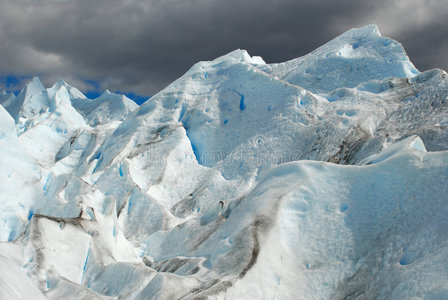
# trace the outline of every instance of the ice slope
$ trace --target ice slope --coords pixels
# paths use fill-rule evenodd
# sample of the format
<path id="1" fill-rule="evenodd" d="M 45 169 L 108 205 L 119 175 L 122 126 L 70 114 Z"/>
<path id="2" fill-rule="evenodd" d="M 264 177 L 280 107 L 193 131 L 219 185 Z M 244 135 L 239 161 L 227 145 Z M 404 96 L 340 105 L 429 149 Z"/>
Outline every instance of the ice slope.
<path id="1" fill-rule="evenodd" d="M 0 241 L 10 241 L 19 237 L 24 228 L 23 225 L 32 218 L 37 204 L 42 199 L 42 194 L 40 182 L 41 176 L 41 171 L 38 164 L 32 159 L 21 145 L 15 133 L 15 126 L 14 121 L 2 106 L 0 106 L 0 179 L 0 222 L 1 226 L 0 237 Z"/>
<path id="2" fill-rule="evenodd" d="M 447 153 L 427 153 L 419 137 L 411 137 L 384 151 L 366 166 L 350 167 L 314 162 L 294 162 L 277 167 L 268 174 L 260 186 L 270 184 L 263 192 L 268 193 L 278 188 L 281 196 L 272 211 L 264 214 L 263 218 L 271 219 L 272 228 L 268 234 L 258 236 L 260 252 L 257 258 L 257 264 L 239 281 L 224 294 L 229 299 L 241 298 L 316 299 L 418 299 L 426 299 L 433 294 L 447 295 L 447 269 L 445 264 L 448 244 L 448 237 L 446 216 L 448 207 L 447 198 Z M 259 206 L 261 201 L 270 199 L 262 194 L 255 199 L 244 199 Z M 246 215 L 243 219 L 251 218 Z"/>
<path id="3" fill-rule="evenodd" d="M 10 299 L 25 300 L 32 299 L 41 300 L 46 299 L 41 292 L 24 273 L 19 266 L 4 255 L 0 255 L 0 264 L 1 268 L 0 283 L 0 299 Z"/>
<path id="4" fill-rule="evenodd" d="M 42 292 L 30 288 L 28 292 L 51 299 L 260 299 L 360 299 L 443 298 L 448 295 L 446 216 L 448 205 L 447 74 L 441 70 L 417 72 L 398 43 L 380 35 L 375 25 L 347 32 L 307 56 L 281 64 L 267 65 L 260 57 L 251 57 L 245 50 L 237 50 L 212 61 L 198 63 L 179 79 L 137 109 L 126 97 L 105 92 L 99 99 L 89 100 L 75 88 L 60 80 L 47 90 L 34 78 L 16 98 L 1 94 L 0 101 L 16 121 L 0 108 L 2 129 L 8 143 L 0 145 L 2 164 L 15 171 L 12 156 L 25 164 L 19 178 L 8 185 L 7 174 L 0 170 L 2 218 L 15 226 L 14 232 L 4 225 L 0 230 L 3 241 L 16 240 L 0 244 L 0 263 L 6 267 L 14 265 L 11 275 L 18 280 L 25 278 Z M 5 298 L 32 297 L 24 291 L 4 288 Z M 13 281 L 4 272 L 0 277 L 6 285 Z M 23 183 L 29 177 L 33 185 Z"/>
<path id="5" fill-rule="evenodd" d="M 110 122 L 112 120 L 121 121 L 131 112 L 135 110 L 138 106 L 137 104 L 125 96 L 112 93 L 106 90 L 100 97 L 91 101 L 85 98 L 73 97 L 71 98 L 74 108 L 87 120 L 89 125 L 94 126 Z"/>

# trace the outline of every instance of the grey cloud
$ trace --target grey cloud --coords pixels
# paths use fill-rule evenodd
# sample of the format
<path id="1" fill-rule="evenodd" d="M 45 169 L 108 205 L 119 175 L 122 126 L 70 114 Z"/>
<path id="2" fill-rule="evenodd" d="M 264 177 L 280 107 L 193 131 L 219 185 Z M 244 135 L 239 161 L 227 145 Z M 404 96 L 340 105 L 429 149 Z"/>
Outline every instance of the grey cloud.
<path id="1" fill-rule="evenodd" d="M 402 43 L 411 59 L 420 70 L 425 70 L 436 67 L 448 70 L 448 60 L 446 54 L 448 51 L 448 35 L 446 30 L 448 23 L 448 6 L 446 0 L 396 0 L 383 3 L 376 1 L 366 18 L 372 20 L 372 23 L 377 23 L 384 34 L 393 38 Z"/>
<path id="2" fill-rule="evenodd" d="M 382 30 L 404 44 L 415 64 L 421 69 L 437 66 L 446 68 L 446 61 L 443 55 L 448 39 L 444 34 L 448 18 L 431 21 L 431 10 L 422 16 L 423 20 L 413 27 L 411 20 L 396 28 L 388 19 L 382 17 L 394 1 L 400 5 L 392 6 L 399 16 L 400 9 L 408 13 L 410 8 L 400 0 L 367 2 L 354 0 L 291 1 L 287 0 L 256 1 L 183 0 L 150 1 L 136 0 L 76 0 L 60 1 L 38 0 L 30 1 L 0 0 L 0 75 L 15 74 L 38 74 L 47 84 L 59 77 L 70 79 L 82 89 L 88 89 L 90 85 L 82 80 L 89 79 L 99 81 L 102 89 L 118 90 L 149 95 L 153 94 L 180 76 L 197 61 L 209 60 L 238 48 L 245 48 L 253 55 L 260 55 L 268 62 L 280 62 L 306 54 L 349 28 L 377 22 Z M 413 5 L 418 2 L 412 1 L 407 2 Z"/>

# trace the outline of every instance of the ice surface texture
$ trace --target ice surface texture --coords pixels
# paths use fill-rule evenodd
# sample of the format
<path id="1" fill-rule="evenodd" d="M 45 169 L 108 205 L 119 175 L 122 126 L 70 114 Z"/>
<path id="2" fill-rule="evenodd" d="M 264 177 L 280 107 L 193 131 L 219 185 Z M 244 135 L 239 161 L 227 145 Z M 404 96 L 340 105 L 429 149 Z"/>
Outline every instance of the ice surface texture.
<path id="1" fill-rule="evenodd" d="M 448 73 L 438 69 L 420 72 L 413 66 L 400 43 L 381 36 L 375 25 L 348 31 L 306 56 L 278 64 L 267 64 L 259 57 L 251 57 L 245 50 L 237 50 L 211 61 L 197 63 L 183 76 L 139 107 L 124 96 L 106 92 L 97 99 L 87 99 L 80 91 L 61 80 L 46 89 L 36 77 L 17 95 L 0 94 L 0 256 L 0 299 L 420 299 L 444 299 L 448 294 L 448 151 Z"/>

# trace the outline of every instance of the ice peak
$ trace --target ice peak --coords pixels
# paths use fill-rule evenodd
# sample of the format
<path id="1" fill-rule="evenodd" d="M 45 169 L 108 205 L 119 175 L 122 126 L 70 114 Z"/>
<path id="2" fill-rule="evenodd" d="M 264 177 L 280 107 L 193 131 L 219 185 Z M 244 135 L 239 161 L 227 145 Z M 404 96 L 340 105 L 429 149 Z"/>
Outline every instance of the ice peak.
<path id="1" fill-rule="evenodd" d="M 123 101 L 124 103 L 129 102 L 130 102 L 134 104 L 136 103 L 124 95 L 119 94 L 117 93 L 113 93 L 107 89 L 95 100 L 108 101 Z"/>
<path id="2" fill-rule="evenodd" d="M 283 63 L 270 65 L 266 71 L 284 80 L 307 89 L 315 93 L 326 93 L 341 87 L 353 87 L 363 82 L 371 80 L 382 80 L 389 77 L 408 78 L 416 76 L 419 72 L 410 60 L 401 44 L 387 37 L 381 36 L 377 25 L 368 25 L 363 27 L 351 29 L 305 56 Z"/>
<path id="3" fill-rule="evenodd" d="M 30 82 L 39 83 L 41 83 L 42 85 L 40 78 L 38 76 L 34 76 Z"/>
<path id="4" fill-rule="evenodd" d="M 366 37 L 370 36 L 374 37 L 378 37 L 382 36 L 377 25 L 375 24 L 370 24 L 362 27 L 356 28 L 354 28 L 349 30 L 340 36 L 340 37 L 344 36 L 359 37 Z"/>
<path id="5" fill-rule="evenodd" d="M 63 79 L 59 78 L 54 84 L 52 87 L 53 88 L 59 89 L 62 86 L 66 86 L 68 85 Z"/>
<path id="6" fill-rule="evenodd" d="M 232 51 L 229 53 L 215 59 L 216 61 L 220 60 L 231 59 L 239 60 L 243 60 L 247 57 L 250 57 L 247 51 L 248 50 L 241 49 L 237 49 L 233 51 Z"/>
<path id="7" fill-rule="evenodd" d="M 50 92 L 56 92 L 62 88 L 63 87 L 68 90 L 70 86 L 70 85 L 67 84 L 63 79 L 59 78 L 49 89 Z"/>
<path id="8" fill-rule="evenodd" d="M 40 81 L 39 77 L 35 76 L 36 77 L 33 77 L 31 81 L 27 83 L 25 87 L 22 91 L 25 91 L 27 95 L 31 95 L 36 94 L 45 90 L 45 88 L 41 81 Z"/>
<path id="9" fill-rule="evenodd" d="M 252 64 L 265 64 L 264 60 L 261 57 L 257 56 L 250 56 L 247 50 L 241 49 L 237 49 L 227 54 L 217 58 L 213 61 L 217 62 L 228 61 L 235 63 L 244 62 Z"/>

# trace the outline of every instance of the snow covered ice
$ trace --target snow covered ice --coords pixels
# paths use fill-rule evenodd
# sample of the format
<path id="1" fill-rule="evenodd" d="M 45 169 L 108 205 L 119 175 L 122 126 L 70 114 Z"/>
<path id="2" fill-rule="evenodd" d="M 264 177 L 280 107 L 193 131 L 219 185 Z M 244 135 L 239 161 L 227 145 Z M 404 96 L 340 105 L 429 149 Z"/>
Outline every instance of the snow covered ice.
<path id="1" fill-rule="evenodd" d="M 98 99 L 87 99 L 80 91 L 61 80 L 48 89 L 35 77 L 17 94 L 0 93 L 0 299 L 448 299 L 448 80 L 446 72 L 438 69 L 421 72 L 416 69 L 399 43 L 381 35 L 376 26 L 372 25 L 346 32 L 308 55 L 283 63 L 269 64 L 243 50 L 237 50 L 211 61 L 197 63 L 184 75 L 139 107 L 126 97 L 105 91 Z"/>

